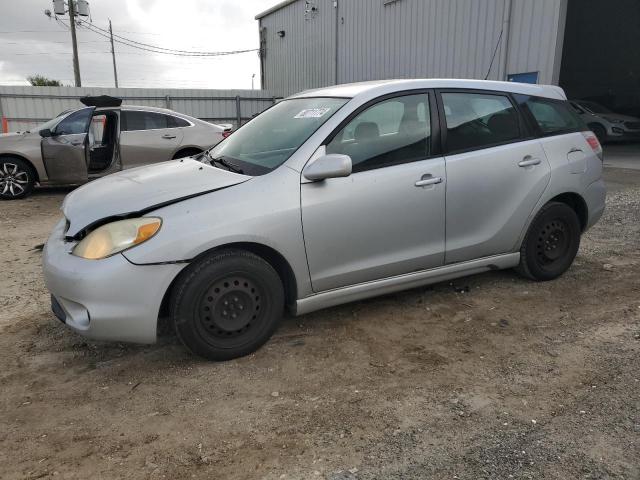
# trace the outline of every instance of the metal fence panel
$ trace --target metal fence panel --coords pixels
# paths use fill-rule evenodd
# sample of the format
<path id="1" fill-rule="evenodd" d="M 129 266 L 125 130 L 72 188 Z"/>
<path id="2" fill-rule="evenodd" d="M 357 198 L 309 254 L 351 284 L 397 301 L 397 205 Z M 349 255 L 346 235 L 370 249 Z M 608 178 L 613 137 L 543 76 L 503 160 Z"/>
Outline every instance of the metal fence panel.
<path id="1" fill-rule="evenodd" d="M 67 87 L 0 86 L 0 132 L 19 131 L 32 129 L 63 111 L 67 109 L 81 107 L 79 99 L 86 95 L 108 95 L 124 99 L 122 104 L 127 104 L 168 108 L 184 114 L 215 123 L 231 124 L 235 128 L 270 106 L 279 99 L 264 90 L 218 90 L 196 89 L 151 89 L 127 88 Z"/>

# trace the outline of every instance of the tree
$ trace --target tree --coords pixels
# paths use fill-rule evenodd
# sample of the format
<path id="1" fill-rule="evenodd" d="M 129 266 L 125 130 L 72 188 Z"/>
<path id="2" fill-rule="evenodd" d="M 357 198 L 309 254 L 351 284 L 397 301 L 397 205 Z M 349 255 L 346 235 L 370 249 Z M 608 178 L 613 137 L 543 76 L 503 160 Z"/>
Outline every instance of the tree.
<path id="1" fill-rule="evenodd" d="M 50 79 L 42 75 L 35 75 L 27 77 L 27 79 L 32 86 L 63 86 L 60 80 Z"/>

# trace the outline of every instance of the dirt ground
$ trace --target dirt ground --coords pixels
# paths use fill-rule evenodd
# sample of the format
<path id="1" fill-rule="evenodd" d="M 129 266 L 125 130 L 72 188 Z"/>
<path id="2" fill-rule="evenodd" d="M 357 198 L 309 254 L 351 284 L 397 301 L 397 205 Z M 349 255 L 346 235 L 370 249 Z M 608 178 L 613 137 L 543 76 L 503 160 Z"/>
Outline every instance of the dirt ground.
<path id="1" fill-rule="evenodd" d="M 191 356 L 172 338 L 152 346 L 93 343 L 73 333 L 52 317 L 40 270 L 41 252 L 37 249 L 57 220 L 65 190 L 42 191 L 27 200 L 0 203 L 0 478 L 12 478 L 323 479 L 639 479 L 640 471 L 640 171 L 608 169 L 605 173 L 610 190 L 607 210 L 601 222 L 586 234 L 574 266 L 559 281 L 533 284 L 508 271 L 490 273 L 288 319 L 272 341 L 254 355 L 227 363 L 208 363 Z"/>

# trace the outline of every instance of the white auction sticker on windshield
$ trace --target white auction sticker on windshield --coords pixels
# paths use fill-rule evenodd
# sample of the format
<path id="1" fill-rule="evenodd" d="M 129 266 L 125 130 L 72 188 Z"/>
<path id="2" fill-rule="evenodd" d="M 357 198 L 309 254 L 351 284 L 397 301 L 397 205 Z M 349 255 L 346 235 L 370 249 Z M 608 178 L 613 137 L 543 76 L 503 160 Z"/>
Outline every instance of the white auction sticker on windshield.
<path id="1" fill-rule="evenodd" d="M 308 118 L 319 118 L 323 116 L 332 109 L 329 108 L 315 108 L 311 109 L 304 109 L 293 117 L 297 119 Z"/>

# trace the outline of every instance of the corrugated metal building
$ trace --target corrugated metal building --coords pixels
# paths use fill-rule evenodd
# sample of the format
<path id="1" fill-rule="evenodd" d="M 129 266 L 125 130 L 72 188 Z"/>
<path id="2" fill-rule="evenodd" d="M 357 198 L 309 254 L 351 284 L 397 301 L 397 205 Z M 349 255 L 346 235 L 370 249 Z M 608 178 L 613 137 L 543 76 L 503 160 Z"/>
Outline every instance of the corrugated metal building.
<path id="1" fill-rule="evenodd" d="M 633 47 L 640 44 L 640 0 L 286 0 L 257 16 L 260 30 L 263 87 L 279 95 L 288 95 L 301 90 L 339 83 L 388 78 L 473 78 L 559 84 L 574 98 L 587 98 L 601 102 L 620 111 L 640 114 L 640 49 Z"/>
<path id="2" fill-rule="evenodd" d="M 384 78 L 438 77 L 506 79 L 509 74 L 537 72 L 540 83 L 558 83 L 567 0 L 290 0 L 258 15 L 263 45 L 263 87 L 286 95 L 304 89 L 332 84 Z"/>

